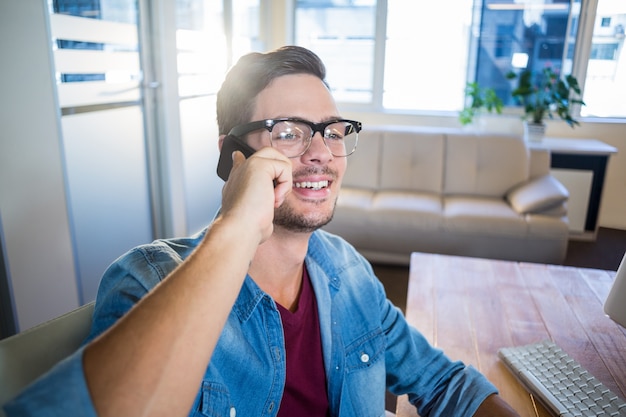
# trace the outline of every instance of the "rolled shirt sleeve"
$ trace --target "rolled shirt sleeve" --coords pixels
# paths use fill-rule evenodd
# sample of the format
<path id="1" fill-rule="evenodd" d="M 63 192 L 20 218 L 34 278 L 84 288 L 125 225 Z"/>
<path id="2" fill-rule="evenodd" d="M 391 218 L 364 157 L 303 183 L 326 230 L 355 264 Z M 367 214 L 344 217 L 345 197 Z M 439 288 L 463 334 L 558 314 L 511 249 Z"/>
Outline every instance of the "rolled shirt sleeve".
<path id="1" fill-rule="evenodd" d="M 437 416 L 473 416 L 481 403 L 489 396 L 497 393 L 497 389 L 481 374 L 475 368 L 470 365 L 465 367 L 462 371 L 456 373 L 453 378 L 449 381 L 447 388 L 432 406 L 428 415 Z"/>

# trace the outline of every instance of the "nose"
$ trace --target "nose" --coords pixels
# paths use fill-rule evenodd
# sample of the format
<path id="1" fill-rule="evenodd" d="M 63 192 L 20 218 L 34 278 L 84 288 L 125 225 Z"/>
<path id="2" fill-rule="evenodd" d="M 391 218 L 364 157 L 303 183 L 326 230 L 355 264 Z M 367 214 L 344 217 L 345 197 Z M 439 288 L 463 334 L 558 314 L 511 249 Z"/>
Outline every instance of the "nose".
<path id="1" fill-rule="evenodd" d="M 323 138 L 322 134 L 318 132 L 314 132 L 309 146 L 306 152 L 302 156 L 301 158 L 304 162 L 324 164 L 332 160 L 333 156 L 330 150 L 327 146 Z"/>

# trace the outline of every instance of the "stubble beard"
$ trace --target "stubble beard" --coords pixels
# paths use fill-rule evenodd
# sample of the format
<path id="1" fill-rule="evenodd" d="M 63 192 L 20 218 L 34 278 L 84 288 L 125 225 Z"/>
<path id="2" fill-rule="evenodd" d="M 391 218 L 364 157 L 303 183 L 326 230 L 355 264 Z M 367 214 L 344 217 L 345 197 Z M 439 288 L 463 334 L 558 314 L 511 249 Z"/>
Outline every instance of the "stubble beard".
<path id="1" fill-rule="evenodd" d="M 313 201 L 308 203 L 315 205 L 314 213 L 310 214 L 299 213 L 287 200 L 279 207 L 275 210 L 273 224 L 288 231 L 300 233 L 311 233 L 329 223 L 333 219 L 337 198 L 335 195 L 333 200 L 330 205 L 330 210 L 323 207 L 329 204 L 329 200 L 317 201 Z M 301 175 L 306 174 L 314 174 L 320 171 L 313 168 L 300 173 Z M 337 178 L 336 172 L 331 172 L 326 166 L 322 171 L 327 174 L 331 174 L 333 178 Z"/>
<path id="2" fill-rule="evenodd" d="M 328 212 L 326 212 L 308 216 L 297 212 L 290 204 L 286 202 L 275 210 L 274 219 L 273 224 L 291 232 L 304 233 L 311 233 L 329 223 L 333 217 L 336 200 L 332 205 L 332 209 Z M 329 203 L 325 202 L 315 202 L 315 206 L 321 206 Z"/>

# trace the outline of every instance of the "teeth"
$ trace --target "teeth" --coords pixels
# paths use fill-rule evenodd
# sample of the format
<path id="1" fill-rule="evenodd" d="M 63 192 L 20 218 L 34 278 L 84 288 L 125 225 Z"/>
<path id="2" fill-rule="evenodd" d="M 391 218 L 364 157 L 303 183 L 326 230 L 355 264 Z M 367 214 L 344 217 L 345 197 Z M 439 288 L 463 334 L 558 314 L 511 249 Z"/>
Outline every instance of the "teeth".
<path id="1" fill-rule="evenodd" d="M 297 182 L 294 184 L 296 188 L 307 188 L 315 190 L 320 190 L 320 189 L 328 187 L 328 183 L 327 179 L 322 181 L 314 182 L 307 181 L 303 182 Z"/>

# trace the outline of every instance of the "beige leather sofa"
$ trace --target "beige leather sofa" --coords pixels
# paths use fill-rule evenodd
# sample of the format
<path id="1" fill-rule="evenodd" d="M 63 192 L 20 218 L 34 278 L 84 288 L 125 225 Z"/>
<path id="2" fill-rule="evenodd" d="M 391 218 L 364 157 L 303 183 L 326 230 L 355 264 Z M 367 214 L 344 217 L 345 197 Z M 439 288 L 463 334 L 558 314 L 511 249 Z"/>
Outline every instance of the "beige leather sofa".
<path id="1" fill-rule="evenodd" d="M 544 150 L 530 150 L 520 137 L 500 134 L 474 133 L 462 130 L 450 130 L 396 126 L 365 126 L 360 136 L 357 151 L 348 160 L 348 166 L 334 217 L 324 230 L 338 234 L 354 245 L 369 261 L 408 265 L 411 252 L 415 251 L 544 263 L 560 263 L 564 260 L 568 241 L 568 225 L 566 209 L 567 191 L 550 173 L 550 154 Z"/>

